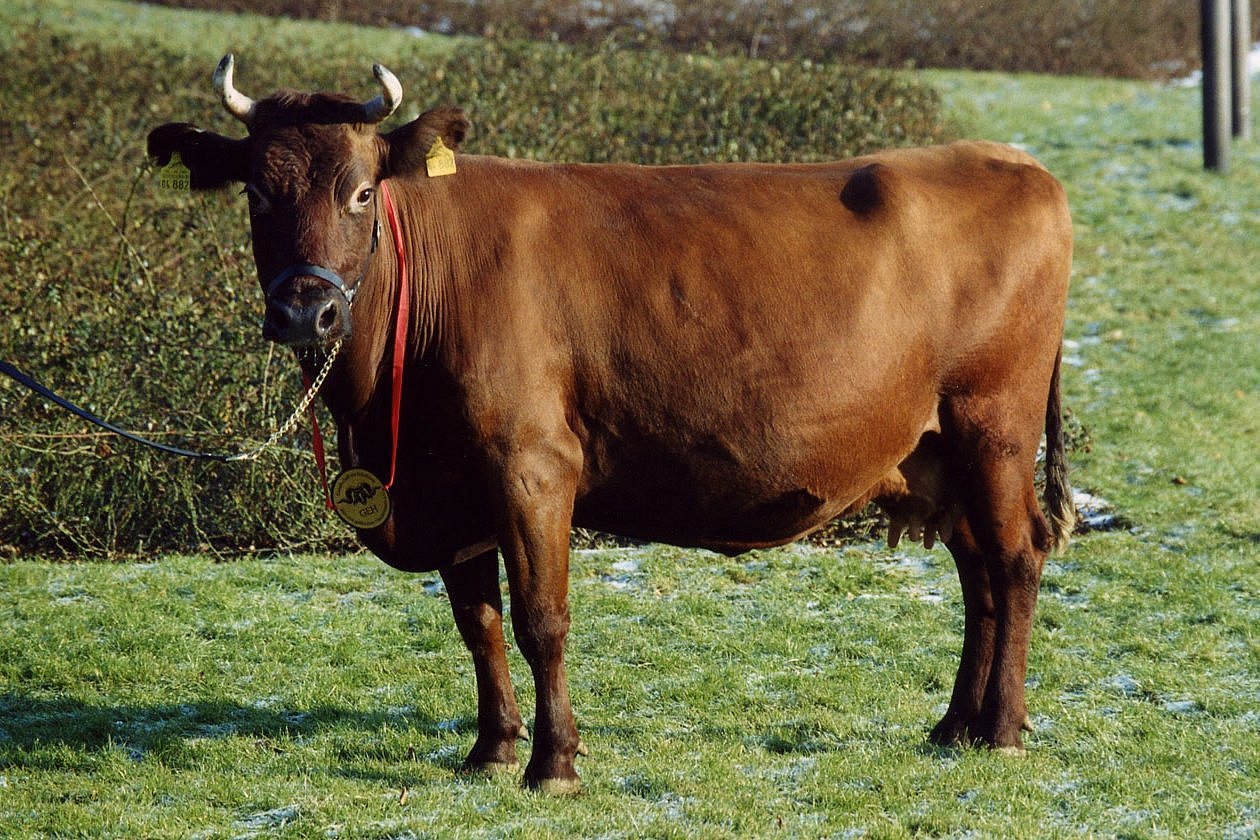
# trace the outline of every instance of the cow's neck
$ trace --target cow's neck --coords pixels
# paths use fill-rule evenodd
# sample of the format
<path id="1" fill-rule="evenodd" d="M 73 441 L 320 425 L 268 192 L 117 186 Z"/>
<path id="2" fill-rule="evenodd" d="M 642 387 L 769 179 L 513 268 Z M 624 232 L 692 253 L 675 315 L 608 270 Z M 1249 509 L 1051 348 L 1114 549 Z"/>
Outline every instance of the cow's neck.
<path id="1" fill-rule="evenodd" d="M 321 394 L 344 436 L 353 439 L 352 428 L 361 437 L 382 437 L 388 428 L 396 312 L 400 285 L 398 256 L 392 232 L 382 208 L 380 244 L 357 295 L 352 312 L 354 336 L 343 346 L 340 357 Z M 442 201 L 423 185 L 402 180 L 389 181 L 402 233 L 403 254 L 409 273 L 410 316 L 407 326 L 405 387 L 409 393 L 420 383 L 420 370 L 432 360 L 442 336 L 442 323 L 454 272 L 452 266 L 460 264 L 452 250 L 452 241 L 436 224 L 425 224 L 429 219 L 441 219 L 445 215 L 436 205 Z"/>

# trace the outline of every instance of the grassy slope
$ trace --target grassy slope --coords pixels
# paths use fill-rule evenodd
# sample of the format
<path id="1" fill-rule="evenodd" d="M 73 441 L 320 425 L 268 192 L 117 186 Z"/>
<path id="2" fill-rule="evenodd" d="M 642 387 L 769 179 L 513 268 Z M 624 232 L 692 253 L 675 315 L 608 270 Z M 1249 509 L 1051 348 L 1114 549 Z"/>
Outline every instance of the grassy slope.
<path id="1" fill-rule="evenodd" d="M 961 834 L 1014 835 L 1253 836 L 1260 817 L 1260 468 L 1260 289 L 1254 281 L 1255 237 L 1260 221 L 1260 148 L 1240 147 L 1229 181 L 1199 171 L 1195 92 L 1130 83 L 944 73 L 932 75 L 979 135 L 1025 143 L 1067 183 L 1078 228 L 1076 277 L 1069 319 L 1068 400 L 1093 435 L 1093 451 L 1076 458 L 1075 484 L 1112 500 L 1134 527 L 1085 537 L 1048 568 L 1030 667 L 1030 704 L 1039 727 L 1026 760 L 926 749 L 921 735 L 946 698 L 958 645 L 961 605 L 943 552 L 785 549 L 733 560 L 667 549 L 576 557 L 570 670 L 579 722 L 594 754 L 581 764 L 589 793 L 575 802 L 552 802 L 517 791 L 513 780 L 462 781 L 450 773 L 472 738 L 471 670 L 431 577 L 404 577 L 366 557 L 257 560 L 219 566 L 197 557 L 133 566 L 11 564 L 0 574 L 0 825 L 12 835 L 402 837 L 470 834 L 668 836 Z M 387 59 L 395 37 L 337 27 L 212 18 L 121 4 L 39 4 L 52 26 L 101 38 L 157 23 L 170 39 L 208 60 L 274 33 Z M 0 19 L 28 18 L 36 4 L 4 0 Z M 515 657 L 527 717 L 532 706 L 526 667 Z"/>
<path id="2" fill-rule="evenodd" d="M 403 31 L 373 29 L 343 24 L 270 18 L 248 14 L 205 14 L 118 0 L 1 0 L 0 17 L 6 24 L 0 32 L 0 46 L 12 36 L 11 25 L 38 21 L 53 32 L 62 32 L 82 40 L 145 44 L 160 39 L 168 49 L 205 58 L 210 69 L 225 52 L 247 53 L 259 45 L 282 43 L 296 51 L 307 52 L 313 57 L 365 56 L 368 63 L 405 51 L 409 56 L 432 50 L 435 54 L 449 49 L 458 39 L 433 36 L 416 37 Z M 298 84 L 300 73 L 295 73 L 293 84 Z"/>

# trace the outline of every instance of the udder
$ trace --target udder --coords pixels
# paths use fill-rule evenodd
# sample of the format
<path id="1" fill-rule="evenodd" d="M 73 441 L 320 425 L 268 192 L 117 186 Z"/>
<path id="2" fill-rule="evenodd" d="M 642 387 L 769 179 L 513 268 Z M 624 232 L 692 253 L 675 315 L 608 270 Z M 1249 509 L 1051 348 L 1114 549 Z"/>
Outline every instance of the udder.
<path id="1" fill-rule="evenodd" d="M 867 495 L 889 516 L 888 544 L 895 549 L 903 534 L 930 549 L 938 539 L 947 542 L 963 512 L 957 494 L 951 491 L 943 442 L 939 433 L 930 431 L 924 434 L 915 450 L 895 468 L 883 477 Z"/>

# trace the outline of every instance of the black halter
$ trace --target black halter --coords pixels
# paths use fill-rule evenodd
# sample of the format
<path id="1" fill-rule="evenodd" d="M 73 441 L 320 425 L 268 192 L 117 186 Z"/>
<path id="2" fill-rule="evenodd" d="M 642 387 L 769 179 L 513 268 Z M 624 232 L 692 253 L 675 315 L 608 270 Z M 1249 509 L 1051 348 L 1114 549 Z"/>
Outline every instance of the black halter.
<path id="1" fill-rule="evenodd" d="M 309 263 L 295 263 L 285 268 L 274 277 L 267 286 L 265 297 L 269 300 L 276 288 L 289 279 L 295 276 L 313 276 L 328 283 L 341 292 L 347 303 L 352 303 L 355 294 L 371 263 L 371 258 L 377 249 L 380 230 L 377 206 L 374 200 L 374 217 L 369 256 L 360 274 L 353 285 L 349 285 L 334 271 L 323 266 Z"/>

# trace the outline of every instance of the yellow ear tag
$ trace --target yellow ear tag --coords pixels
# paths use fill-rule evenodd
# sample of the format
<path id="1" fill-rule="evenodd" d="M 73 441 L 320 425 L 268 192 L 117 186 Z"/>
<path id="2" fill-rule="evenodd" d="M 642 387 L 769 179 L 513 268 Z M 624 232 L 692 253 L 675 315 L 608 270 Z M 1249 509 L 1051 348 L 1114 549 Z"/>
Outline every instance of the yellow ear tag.
<path id="1" fill-rule="evenodd" d="M 159 186 L 164 189 L 185 192 L 190 190 L 190 180 L 191 174 L 189 168 L 183 163 L 179 152 L 173 152 L 167 165 L 161 168 L 159 172 Z"/>
<path id="2" fill-rule="evenodd" d="M 439 135 L 434 141 L 426 156 L 426 170 L 429 177 L 437 177 L 454 174 L 456 171 L 455 156 L 453 151 L 447 148 Z"/>
<path id="3" fill-rule="evenodd" d="M 372 473 L 364 469 L 352 468 L 335 477 L 331 490 L 331 496 L 335 512 L 346 523 L 358 529 L 371 529 L 382 525 L 390 516 L 392 504 L 388 492 L 381 481 Z"/>

